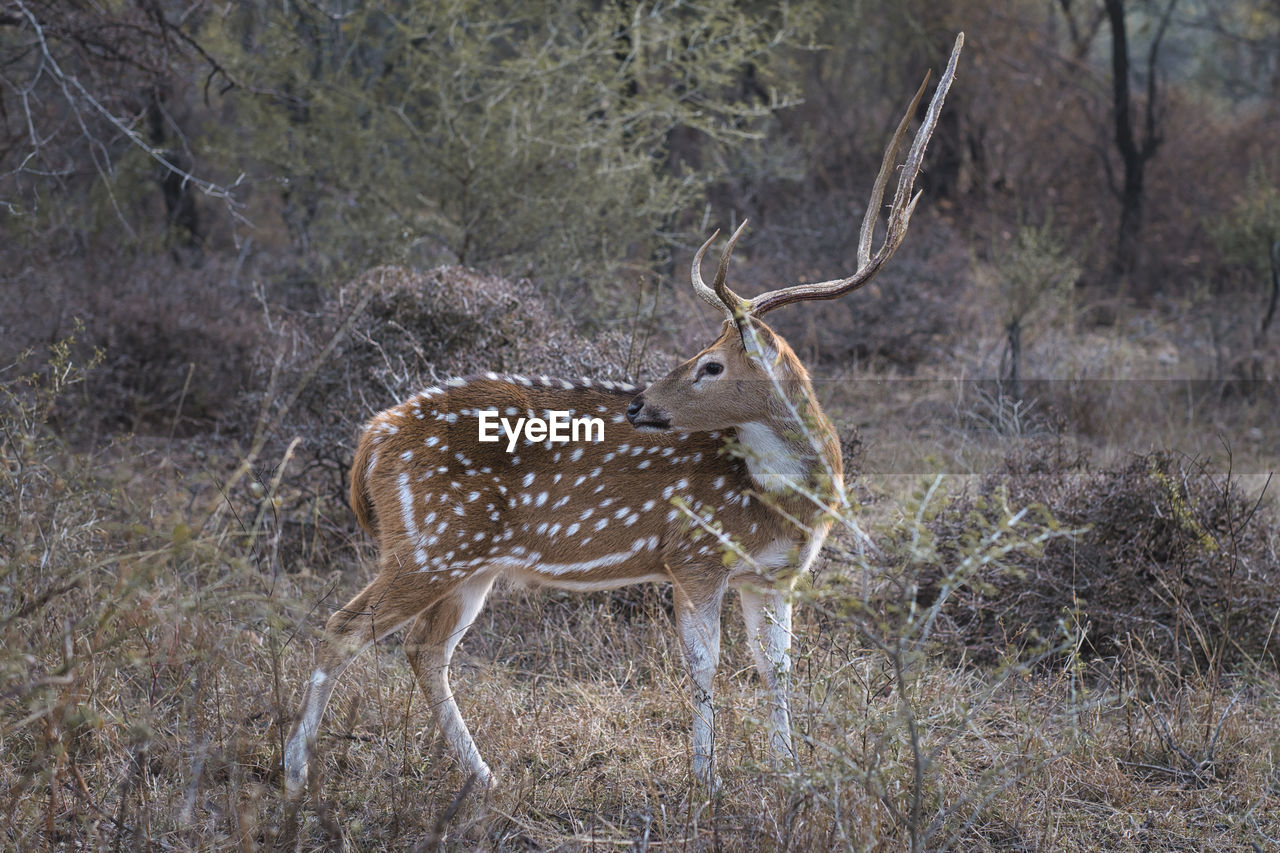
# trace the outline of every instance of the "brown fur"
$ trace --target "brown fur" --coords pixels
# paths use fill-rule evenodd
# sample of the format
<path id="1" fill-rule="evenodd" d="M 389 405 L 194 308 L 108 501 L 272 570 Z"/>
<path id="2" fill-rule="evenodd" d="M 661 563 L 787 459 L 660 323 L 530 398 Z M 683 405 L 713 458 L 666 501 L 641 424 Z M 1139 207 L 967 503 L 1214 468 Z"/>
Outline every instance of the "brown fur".
<path id="1" fill-rule="evenodd" d="M 363 438 L 358 444 L 350 474 L 349 501 L 360 526 L 373 537 L 377 538 L 377 519 L 375 509 L 365 476 L 373 446 Z"/>

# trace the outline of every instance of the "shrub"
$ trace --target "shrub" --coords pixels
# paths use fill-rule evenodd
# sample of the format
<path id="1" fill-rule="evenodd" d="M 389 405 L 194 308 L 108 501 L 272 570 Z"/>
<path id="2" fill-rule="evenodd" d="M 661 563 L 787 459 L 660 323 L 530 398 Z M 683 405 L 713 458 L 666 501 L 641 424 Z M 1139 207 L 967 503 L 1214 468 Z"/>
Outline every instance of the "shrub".
<path id="1" fill-rule="evenodd" d="M 973 659 L 990 662 L 1011 643 L 1036 643 L 1059 634 L 1061 625 L 1078 623 L 1084 632 L 1082 653 L 1111 657 L 1139 648 L 1180 668 L 1275 659 L 1274 617 L 1280 607 L 1280 570 L 1263 524 L 1258 520 L 1259 500 L 1244 495 L 1229 471 L 1217 471 L 1207 462 L 1161 451 L 1140 455 L 1115 468 L 1094 470 L 1083 455 L 1066 453 L 1060 445 L 1042 441 L 1009 453 L 1002 468 L 983 477 L 974 494 L 962 497 L 929 524 L 940 542 L 963 542 L 974 518 L 991 519 L 1005 502 L 1046 507 L 1062 525 L 1080 531 L 1073 537 L 1049 541 L 1040 556 L 1014 552 L 1001 566 L 993 566 L 956 595 L 946 614 L 950 638 Z M 920 592 L 924 601 L 936 594 L 937 583 L 925 581 Z"/>
<path id="2" fill-rule="evenodd" d="M 89 257 L 42 261 L 48 264 L 40 287 L 15 286 L 11 291 L 0 276 L 0 360 L 11 361 L 23 350 L 64 338 L 71 324 L 82 323 L 73 352 L 82 365 L 93 361 L 84 396 L 58 398 L 55 420 L 62 429 L 79 428 L 89 435 L 101 431 L 189 435 L 210 430 L 235 418 L 233 411 L 251 377 L 255 352 L 263 342 L 262 312 L 243 289 L 227 283 L 232 276 L 229 262 L 211 261 L 197 271 L 163 259 L 137 258 L 124 251 L 95 253 Z"/>
<path id="3" fill-rule="evenodd" d="M 323 520 L 351 518 L 345 509 L 348 471 L 361 425 L 372 415 L 426 385 L 484 370 L 622 380 L 643 364 L 650 375 L 662 372 L 659 356 L 644 354 L 621 334 L 606 333 L 587 339 L 553 311 L 530 281 L 492 277 L 460 267 L 441 267 L 424 273 L 388 265 L 367 272 L 324 301 L 317 312 L 290 311 L 270 321 L 273 345 L 258 348 L 255 377 L 242 403 L 229 413 L 228 428 L 252 439 L 246 453 L 252 466 L 258 458 L 282 458 L 286 444 L 301 438 L 296 469 L 286 474 L 276 522 L 293 530 L 283 543 L 285 558 L 304 551 L 301 543 L 325 529 L 345 541 L 351 526 Z M 262 486 L 275 472 L 257 470 L 254 476 Z"/>

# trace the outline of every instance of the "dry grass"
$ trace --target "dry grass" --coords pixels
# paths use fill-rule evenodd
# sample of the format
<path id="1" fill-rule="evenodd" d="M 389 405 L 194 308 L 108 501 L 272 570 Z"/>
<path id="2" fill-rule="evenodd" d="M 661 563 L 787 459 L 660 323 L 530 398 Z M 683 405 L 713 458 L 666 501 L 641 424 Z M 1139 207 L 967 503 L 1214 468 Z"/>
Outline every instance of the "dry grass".
<path id="1" fill-rule="evenodd" d="M 689 710 L 672 629 L 656 595 L 636 619 L 618 615 L 607 597 L 509 591 L 497 595 L 463 646 L 454 683 L 472 727 L 503 782 L 489 798 L 458 797 L 466 783 L 446 754 L 394 641 L 361 659 L 349 674 L 331 710 L 314 797 L 303 808 L 299 830 L 303 849 L 341 838 L 358 849 L 412 847 L 442 836 L 452 849 L 573 849 L 617 846 L 748 849 L 899 849 L 909 844 L 915 769 L 905 715 L 918 725 L 922 760 L 918 828 L 926 849 L 1203 849 L 1271 842 L 1280 814 L 1275 793 L 1277 682 L 1273 673 L 1211 685 L 1170 675 L 1149 697 L 1122 686 L 1093 688 L 1072 665 L 1038 670 L 1015 664 L 981 669 L 922 652 L 905 703 L 884 654 L 868 648 L 857 623 L 822 596 L 801 610 L 796 720 L 806 743 L 799 777 L 782 777 L 768 767 L 760 721 L 765 714 L 736 625 L 727 634 L 717 722 L 723 788 L 714 798 L 691 785 L 686 752 Z M 157 544 L 100 568 L 81 586 L 32 609 L 33 595 L 5 625 L 8 680 L 3 737 L 10 845 L 25 849 L 43 846 L 253 847 L 273 841 L 286 823 L 280 788 L 280 735 L 311 659 L 305 640 L 350 583 L 338 570 L 323 576 L 263 576 L 241 532 L 231 528 L 181 543 Z"/>
<path id="2" fill-rule="evenodd" d="M 240 484 L 222 493 L 241 457 L 210 440 L 125 438 L 76 453 L 48 425 L 53 402 L 88 390 L 51 377 L 78 375 L 63 355 L 34 388 L 6 371 L 0 462 L 0 501 L 0 795 L 10 819 L 1 831 L 6 848 L 255 849 L 290 836 L 301 849 L 772 849 L 1150 850 L 1269 849 L 1280 843 L 1280 687 L 1272 639 L 1246 661 L 1186 667 L 1135 641 L 1097 657 L 1082 656 L 1080 625 L 1069 620 L 1037 642 L 984 635 L 991 654 L 980 665 L 936 632 L 981 582 L 1003 590 L 1005 563 L 1029 565 L 1078 539 L 1017 505 L 974 519 L 966 545 L 929 539 L 930 526 L 1021 438 L 983 424 L 976 398 L 933 385 L 843 383 L 825 386 L 837 419 L 862 430 L 866 451 L 858 520 L 886 551 L 860 553 L 849 530 L 837 538 L 798 612 L 795 696 L 801 771 L 779 774 L 766 755 L 765 704 L 748 661 L 735 604 L 729 607 L 717 702 L 718 793 L 692 784 L 687 753 L 690 706 L 665 597 L 655 588 L 620 597 L 511 589 L 496 592 L 457 656 L 454 691 L 501 785 L 485 798 L 470 792 L 443 745 L 394 639 L 357 660 L 336 694 L 320 744 L 314 788 L 295 816 L 281 799 L 280 747 L 319 625 L 369 575 L 369 551 L 306 453 L 267 442 Z M 1127 419 L 1142 434 L 1141 399 L 1115 398 L 1093 417 L 1105 426 Z M 1273 509 L 1264 504 L 1250 531 L 1274 571 L 1276 547 Z M 952 572 L 955 594 L 920 597 L 917 592 L 941 564 Z M 1266 415 L 1237 400 L 1214 411 L 1233 428 Z M 359 370 L 402 364 L 429 373 L 434 360 L 395 362 L 371 350 Z M 1101 466 L 1124 461 L 1127 451 L 1098 439 Z M 1274 450 L 1254 444 L 1248 466 L 1274 466 Z M 1026 435 L 1054 426 L 1033 418 Z M 1087 446 L 1096 431 L 1069 437 Z"/>

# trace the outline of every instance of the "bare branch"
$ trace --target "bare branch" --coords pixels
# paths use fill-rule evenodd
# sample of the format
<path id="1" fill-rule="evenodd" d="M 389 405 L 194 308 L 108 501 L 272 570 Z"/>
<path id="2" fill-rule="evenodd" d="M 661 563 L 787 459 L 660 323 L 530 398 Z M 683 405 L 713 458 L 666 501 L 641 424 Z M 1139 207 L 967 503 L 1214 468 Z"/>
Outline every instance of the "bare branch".
<path id="1" fill-rule="evenodd" d="M 1154 154 L 1162 140 L 1157 130 L 1157 103 L 1158 99 L 1157 68 L 1158 55 L 1162 40 L 1168 28 L 1177 0 L 1171 0 L 1162 15 L 1148 53 L 1147 70 L 1147 101 L 1145 109 L 1145 135 L 1142 147 L 1142 155 L 1147 158 Z"/>
<path id="2" fill-rule="evenodd" d="M 46 73 L 52 77 L 70 109 L 83 137 L 88 142 L 97 169 L 104 177 L 110 174 L 110 157 L 103 142 L 96 137 L 86 121 L 86 112 L 102 119 L 124 136 L 129 142 L 170 173 L 180 177 L 184 185 L 191 184 L 207 196 L 223 201 L 236 219 L 248 222 L 238 211 L 241 206 L 232 193 L 240 181 L 240 177 L 228 187 L 200 178 L 175 164 L 165 151 L 152 145 L 125 119 L 109 108 L 82 83 L 79 77 L 65 70 L 57 59 L 44 25 L 24 0 L 14 0 L 14 4 L 34 35 L 40 54 L 39 67 L 34 73 L 32 82 L 19 92 L 25 111 L 31 145 L 36 151 L 43 145 L 30 112 L 29 100 L 36 82 Z M 26 159 L 23 164 L 18 171 L 25 171 Z"/>

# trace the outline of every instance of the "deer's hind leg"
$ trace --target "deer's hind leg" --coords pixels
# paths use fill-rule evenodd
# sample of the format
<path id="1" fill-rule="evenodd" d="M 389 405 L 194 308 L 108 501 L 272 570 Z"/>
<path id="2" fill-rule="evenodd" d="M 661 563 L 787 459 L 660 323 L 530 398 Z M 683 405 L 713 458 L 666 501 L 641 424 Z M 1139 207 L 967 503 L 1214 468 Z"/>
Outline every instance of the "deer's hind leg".
<path id="1" fill-rule="evenodd" d="M 492 773 L 480 754 L 453 696 L 449 681 L 449 666 L 454 650 L 481 610 L 494 578 L 490 576 L 473 576 L 453 589 L 449 594 L 419 614 L 406 638 L 405 650 L 429 704 L 434 711 L 446 740 L 464 770 L 475 775 L 477 783 L 487 788 L 493 781 Z"/>
<path id="2" fill-rule="evenodd" d="M 396 631 L 444 593 L 436 573 L 408 572 L 384 563 L 384 567 L 379 575 L 327 621 L 316 667 L 306 686 L 297 717 L 286 742 L 284 760 L 286 791 L 290 798 L 300 793 L 305 786 L 310 754 L 315 745 L 324 711 L 338 678 L 361 651 Z"/>

